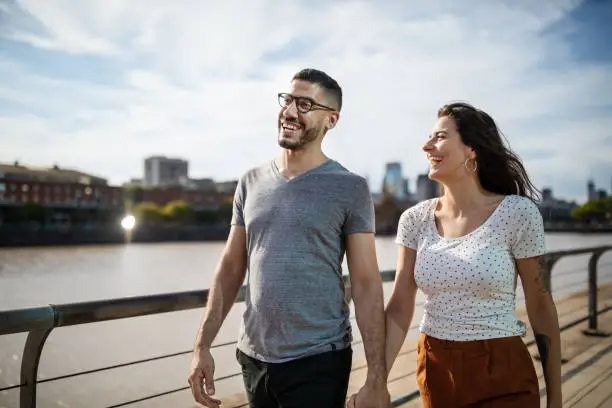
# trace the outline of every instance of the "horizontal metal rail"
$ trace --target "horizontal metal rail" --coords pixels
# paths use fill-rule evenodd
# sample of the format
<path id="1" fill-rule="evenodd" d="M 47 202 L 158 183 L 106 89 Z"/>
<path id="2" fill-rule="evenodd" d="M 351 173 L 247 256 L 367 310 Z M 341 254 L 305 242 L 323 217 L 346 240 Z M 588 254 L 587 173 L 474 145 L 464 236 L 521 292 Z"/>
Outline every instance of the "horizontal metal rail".
<path id="1" fill-rule="evenodd" d="M 7 311 L 0 311 L 0 335 L 28 332 L 28 336 L 25 343 L 21 369 L 21 384 L 4 389 L 20 388 L 20 408 L 36 408 L 36 398 L 37 384 L 126 366 L 190 353 L 190 350 L 97 369 L 79 372 L 42 380 L 37 379 L 39 359 L 47 337 L 54 328 L 165 313 L 205 307 L 208 299 L 209 289 L 96 301 L 55 305 Z M 586 335 L 606 336 L 597 327 L 597 275 L 597 262 L 604 252 L 612 249 L 612 245 L 550 252 L 543 256 L 546 273 L 546 284 L 550 290 L 551 271 L 556 262 L 563 257 L 590 254 L 588 273 L 589 298 L 588 303 L 588 328 L 582 332 Z M 113 406 L 119 407 L 184 390 L 188 387 L 184 387 Z M 397 406 L 418 397 L 418 390 L 394 400 L 392 405 Z M 381 271 L 382 282 L 389 282 L 395 280 L 395 270 Z M 245 287 L 241 287 L 235 302 L 244 302 Z M 347 298 L 350 298 L 350 280 L 348 276 L 343 276 L 347 290 Z M 218 347 L 232 345 L 236 342 L 230 342 L 214 345 Z M 226 377 L 238 376 L 239 372 Z"/>
<path id="2" fill-rule="evenodd" d="M 183 355 L 191 354 L 193 350 L 189 349 L 178 352 L 164 354 L 146 358 L 94 369 L 73 372 L 73 373 L 38 380 L 39 384 L 76 377 L 83 375 L 91 374 L 130 366 L 159 360 L 176 357 Z M 585 267 L 584 269 L 572 270 L 556 274 L 556 277 L 575 275 L 577 272 L 588 271 Z M 228 342 L 213 344 L 211 348 L 213 349 L 237 344 L 236 340 Z M 575 287 L 575 283 L 570 282 L 569 284 L 555 288 L 558 290 L 563 290 L 570 289 Z M 22 384 L 12 385 L 13 386 L 0 387 L 0 392 L 17 388 L 21 388 Z M 425 301 L 419 301 L 415 303 L 416 307 L 422 307 Z M 612 266 L 612 261 L 598 265 L 601 266 Z M 408 329 L 411 330 L 418 328 L 419 324 L 414 324 Z M 360 340 L 351 344 L 356 345 L 363 343 Z M 350 320 L 355 320 L 355 316 L 351 316 Z M 580 322 L 588 320 L 587 317 Z"/>

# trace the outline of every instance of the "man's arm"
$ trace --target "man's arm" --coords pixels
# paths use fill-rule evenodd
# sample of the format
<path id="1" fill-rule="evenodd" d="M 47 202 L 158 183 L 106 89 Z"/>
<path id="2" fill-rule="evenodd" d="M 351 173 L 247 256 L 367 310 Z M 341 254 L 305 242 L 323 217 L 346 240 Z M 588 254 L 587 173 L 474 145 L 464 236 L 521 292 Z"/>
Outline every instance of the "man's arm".
<path id="1" fill-rule="evenodd" d="M 208 298 L 202 325 L 199 328 L 195 343 L 188 381 L 195 401 L 207 407 L 219 408 L 221 401 L 211 397 L 215 394 L 214 379 L 215 368 L 214 359 L 210 351 L 211 346 L 224 320 L 235 301 L 238 292 L 244 279 L 246 268 L 246 235 L 244 226 L 232 225 L 226 245 L 220 260 L 217 266 Z"/>
<path id="2" fill-rule="evenodd" d="M 375 251 L 374 233 L 358 233 L 349 235 L 347 239 L 347 261 L 351 284 L 351 292 L 355 307 L 356 321 L 362 336 L 368 368 L 367 369 L 366 386 L 386 387 L 385 338 L 385 323 L 383 289 Z"/>
<path id="3" fill-rule="evenodd" d="M 414 268 L 416 257 L 416 251 L 403 245 L 399 245 L 396 274 L 393 291 L 386 309 L 386 355 L 387 377 L 391 369 L 394 362 L 403 344 L 414 314 L 416 294 L 418 289 L 414 278 Z"/>
<path id="4" fill-rule="evenodd" d="M 544 375 L 547 392 L 547 407 L 552 408 L 562 407 L 561 375 L 561 345 L 557 311 L 551 295 L 544 283 L 545 281 L 543 274 L 546 273 L 544 267 L 540 263 L 541 257 L 532 257 L 517 260 L 517 266 L 525 295 L 525 299 L 528 316 L 533 330 L 543 368 Z"/>
<path id="5" fill-rule="evenodd" d="M 229 233 L 228 240 L 214 274 L 212 285 L 210 289 L 202 325 L 197 333 L 195 348 L 210 348 L 223 322 L 233 305 L 246 273 L 246 234 L 244 226 L 232 225 Z"/>

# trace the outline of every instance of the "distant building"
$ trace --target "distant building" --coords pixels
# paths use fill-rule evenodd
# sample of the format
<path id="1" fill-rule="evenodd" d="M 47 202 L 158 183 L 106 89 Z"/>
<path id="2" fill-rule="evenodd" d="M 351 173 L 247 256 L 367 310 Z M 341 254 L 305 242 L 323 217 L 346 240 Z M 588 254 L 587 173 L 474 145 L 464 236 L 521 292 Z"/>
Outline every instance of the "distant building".
<path id="1" fill-rule="evenodd" d="M 188 161 L 177 158 L 170 158 L 163 156 L 152 156 L 144 159 L 144 185 L 152 187 L 185 185 L 188 181 L 188 169 L 189 171 Z"/>
<path id="2" fill-rule="evenodd" d="M 217 186 L 214 180 L 210 178 L 202 178 L 198 179 L 189 179 L 189 187 L 193 188 L 200 191 L 213 192 L 217 192 Z"/>
<path id="3" fill-rule="evenodd" d="M 12 164 L 0 164 L 0 174 L 4 179 L 23 180 L 27 180 L 43 182 L 73 183 L 90 184 L 107 184 L 107 179 L 72 169 L 61 168 L 57 165 L 49 167 L 26 166 L 16 162 Z"/>
<path id="4" fill-rule="evenodd" d="M 401 163 L 397 162 L 391 162 L 386 164 L 386 170 L 384 175 L 383 182 L 382 191 L 390 195 L 394 198 L 400 200 L 404 199 L 406 195 L 404 179 L 403 176 Z"/>
<path id="5" fill-rule="evenodd" d="M 94 175 L 71 169 L 63 169 L 56 165 L 48 168 L 22 165 L 17 162 L 13 164 L 0 164 L 0 206 L 17 206 L 31 203 L 60 208 L 87 207 L 91 208 L 106 207 L 119 207 L 123 205 L 123 196 L 121 187 L 109 186 L 106 179 Z"/>
<path id="6" fill-rule="evenodd" d="M 437 197 L 440 195 L 440 190 L 439 183 L 429 178 L 427 174 L 422 174 L 417 177 L 417 182 L 415 200 L 418 202 Z"/>
<path id="7" fill-rule="evenodd" d="M 571 214 L 572 210 L 577 207 L 577 204 L 573 202 L 568 202 L 564 200 L 559 200 L 554 197 L 553 192 L 551 188 L 542 188 L 542 200 L 537 204 L 542 216 L 545 221 L 568 221 L 572 219 Z"/>
<path id="8" fill-rule="evenodd" d="M 608 192 L 604 189 L 597 189 L 594 182 L 590 179 L 587 184 L 588 200 L 589 201 L 591 201 L 603 199 L 608 197 Z"/>
<path id="9" fill-rule="evenodd" d="M 226 200 L 225 196 L 216 192 L 209 192 L 177 186 L 169 187 L 155 187 L 139 188 L 131 190 L 126 193 L 130 201 L 135 205 L 144 202 L 153 203 L 161 207 L 173 201 L 183 201 L 188 203 L 196 210 L 217 210 L 220 204 Z"/>
<path id="10" fill-rule="evenodd" d="M 403 185 L 404 193 L 406 196 L 410 196 L 411 194 L 409 186 L 409 179 L 407 178 L 406 177 L 403 181 Z"/>
<path id="11" fill-rule="evenodd" d="M 144 183 L 143 179 L 139 178 L 133 178 L 128 181 L 124 183 L 123 182 L 123 187 L 130 187 L 143 186 L 144 184 Z"/>
<path id="12" fill-rule="evenodd" d="M 597 199 L 597 195 L 594 182 L 591 180 L 589 180 L 587 184 L 587 199 L 588 201 L 595 200 Z"/>
<path id="13" fill-rule="evenodd" d="M 237 187 L 238 181 L 236 180 L 231 180 L 233 181 L 217 182 L 216 184 L 216 188 L 219 193 L 224 194 L 228 194 L 232 195 L 234 194 Z"/>

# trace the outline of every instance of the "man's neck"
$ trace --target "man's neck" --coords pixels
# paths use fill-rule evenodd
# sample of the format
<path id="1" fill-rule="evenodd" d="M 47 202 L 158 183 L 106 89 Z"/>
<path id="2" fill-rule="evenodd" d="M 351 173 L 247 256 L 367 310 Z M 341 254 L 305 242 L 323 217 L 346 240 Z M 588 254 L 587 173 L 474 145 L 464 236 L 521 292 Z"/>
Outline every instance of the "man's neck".
<path id="1" fill-rule="evenodd" d="M 282 155 L 274 160 L 281 174 L 288 178 L 292 178 L 319 166 L 330 159 L 319 149 L 303 149 L 295 151 L 284 149 Z"/>

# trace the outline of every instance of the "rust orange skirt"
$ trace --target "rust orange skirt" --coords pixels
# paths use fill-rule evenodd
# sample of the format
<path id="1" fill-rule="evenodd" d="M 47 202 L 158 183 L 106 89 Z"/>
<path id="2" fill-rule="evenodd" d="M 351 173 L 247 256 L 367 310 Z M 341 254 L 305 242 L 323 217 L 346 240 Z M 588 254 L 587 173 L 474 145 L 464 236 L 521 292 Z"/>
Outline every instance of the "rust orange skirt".
<path id="1" fill-rule="evenodd" d="M 540 408 L 539 385 L 532 358 L 520 337 L 510 337 L 471 341 L 451 341 L 437 339 L 422 333 L 418 343 L 417 380 L 424 408 L 507 408 L 511 407 L 528 408 Z"/>

